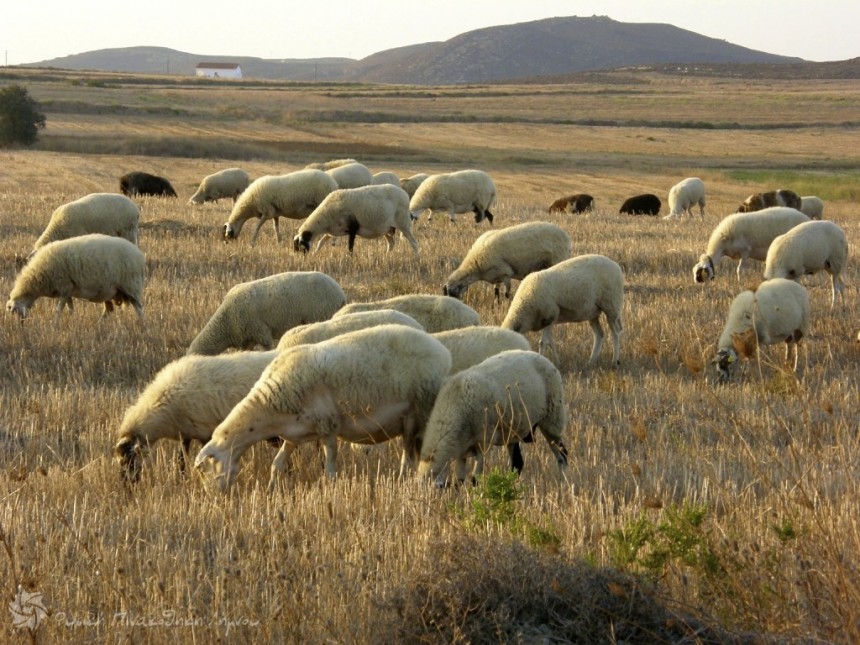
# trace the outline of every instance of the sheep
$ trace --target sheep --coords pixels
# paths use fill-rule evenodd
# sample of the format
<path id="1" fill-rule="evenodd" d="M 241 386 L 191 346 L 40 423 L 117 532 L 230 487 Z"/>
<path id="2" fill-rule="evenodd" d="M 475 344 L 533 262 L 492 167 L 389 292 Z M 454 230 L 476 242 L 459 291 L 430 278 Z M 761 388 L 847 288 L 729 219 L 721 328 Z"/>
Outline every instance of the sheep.
<path id="1" fill-rule="evenodd" d="M 409 194 L 410 200 L 418 188 L 430 175 L 426 173 L 418 173 L 408 177 L 400 179 L 400 186 Z"/>
<path id="2" fill-rule="evenodd" d="M 523 280 L 511 303 L 509 310 L 501 326 L 524 334 L 531 331 L 543 330 L 539 344 L 541 355 L 549 346 L 558 364 L 558 356 L 552 332 L 553 325 L 557 323 L 589 321 L 593 334 L 593 347 L 588 363 L 596 363 L 604 338 L 604 333 L 599 320 L 601 313 L 606 317 L 613 342 L 613 365 L 620 365 L 620 343 L 623 330 L 622 314 L 624 281 L 622 270 L 618 264 L 605 256 L 592 254 L 578 256 L 560 263 L 552 267 L 529 275 Z"/>
<path id="3" fill-rule="evenodd" d="M 580 214 L 594 210 L 594 197 L 588 194 L 581 194 L 577 193 L 569 196 L 560 198 L 551 203 L 548 209 L 548 213 L 565 213 Z"/>
<path id="4" fill-rule="evenodd" d="M 358 163 L 357 160 L 350 158 L 345 158 L 343 159 L 332 160 L 325 162 L 320 162 L 308 164 L 304 169 L 313 169 L 326 171 L 335 168 L 350 164 Z"/>
<path id="5" fill-rule="evenodd" d="M 238 237 L 245 222 L 252 217 L 260 218 L 251 239 L 251 246 L 254 246 L 261 227 L 268 220 L 273 220 L 277 242 L 281 241 L 278 222 L 279 217 L 302 219 L 308 216 L 323 200 L 328 194 L 339 188 L 334 179 L 321 170 L 308 169 L 277 176 L 264 176 L 252 182 L 235 203 L 228 219 L 223 228 L 224 241 L 234 240 Z"/>
<path id="6" fill-rule="evenodd" d="M 400 179 L 394 172 L 378 172 L 373 174 L 372 185 L 388 184 L 401 187 Z"/>
<path id="7" fill-rule="evenodd" d="M 796 345 L 808 334 L 810 306 L 806 288 L 788 279 L 775 278 L 761 283 L 755 291 L 747 290 L 735 297 L 730 307 L 724 328 L 718 342 L 717 351 L 712 363 L 716 366 L 720 382 L 729 380 L 731 367 L 738 361 L 740 349 L 744 357 L 752 355 L 757 345 L 770 345 L 785 341 L 786 345 L 785 359 L 787 363 L 794 344 L 795 357 L 793 369 L 797 371 L 799 354 Z"/>
<path id="8" fill-rule="evenodd" d="M 451 355 L 440 342 L 425 332 L 400 325 L 383 325 L 375 328 L 359 330 L 316 344 L 296 346 L 282 351 L 265 370 L 251 391 L 214 431 L 211 439 L 198 454 L 194 464 L 199 467 L 208 461 L 214 462 L 217 483 L 225 492 L 235 480 L 238 460 L 249 446 L 263 439 L 280 437 L 285 440 L 272 465 L 269 490 L 273 488 L 277 474 L 283 470 L 287 459 L 298 444 L 314 439 L 321 440 L 325 454 L 325 474 L 332 479 L 336 474 L 337 439 L 363 444 L 376 444 L 401 435 L 403 444 L 400 473 L 404 477 L 407 464 L 416 462 L 425 425 L 439 390 L 451 366 Z"/>
<path id="9" fill-rule="evenodd" d="M 144 172 L 135 171 L 124 174 L 120 178 L 120 190 L 123 195 L 130 196 L 154 196 L 177 197 L 177 194 L 171 184 L 166 178 Z"/>
<path id="10" fill-rule="evenodd" d="M 383 184 L 366 186 L 360 188 L 336 190 L 329 194 L 301 225 L 293 241 L 295 251 L 308 252 L 313 236 L 320 234 L 317 251 L 328 237 L 348 235 L 348 251 L 353 252 L 355 237 L 372 238 L 385 236 L 389 253 L 396 243 L 395 231 L 400 231 L 412 246 L 414 253 L 418 255 L 418 244 L 412 232 L 412 221 L 410 216 L 408 195 L 398 186 Z"/>
<path id="11" fill-rule="evenodd" d="M 329 320 L 297 326 L 284 333 L 277 346 L 277 350 L 283 350 L 297 345 L 317 343 L 350 332 L 386 324 L 399 324 L 422 330 L 422 326 L 410 316 L 395 310 L 378 310 L 348 314 L 336 317 Z"/>
<path id="12" fill-rule="evenodd" d="M 418 470 L 419 476 L 431 476 L 439 487 L 444 485 L 447 463 L 454 459 L 457 465 L 457 479 L 463 481 L 466 476 L 466 457 L 473 454 L 476 459 L 475 476 L 483 472 L 483 454 L 490 445 L 507 445 L 531 441 L 535 430 L 539 428 L 563 472 L 568 458 L 562 436 L 568 423 L 562 378 L 558 370 L 549 360 L 531 351 L 507 350 L 448 378 L 440 390 L 426 426 L 421 446 Z M 514 466 L 520 472 L 522 467 Z"/>
<path id="13" fill-rule="evenodd" d="M 370 185 L 373 180 L 373 176 L 370 170 L 362 164 L 355 162 L 331 168 L 325 171 L 330 177 L 334 179 L 338 187 L 342 189 L 358 188 L 364 186 Z"/>
<path id="14" fill-rule="evenodd" d="M 774 278 L 785 278 L 797 281 L 804 275 L 813 274 L 824 269 L 831 275 L 832 294 L 831 307 L 835 306 L 838 292 L 845 306 L 844 286 L 840 274 L 847 261 L 848 253 L 847 239 L 842 228 L 830 221 L 808 221 L 793 228 L 786 233 L 775 238 L 768 251 L 765 262 L 764 276 L 766 280 Z"/>
<path id="15" fill-rule="evenodd" d="M 785 189 L 778 189 L 778 190 L 762 193 L 756 193 L 748 196 L 738 208 L 738 212 L 752 212 L 761 210 L 768 207 L 781 206 L 801 210 L 802 201 L 795 191 Z"/>
<path id="16" fill-rule="evenodd" d="M 530 343 L 523 335 L 513 331 L 494 326 L 470 326 L 435 333 L 431 334 L 448 349 L 452 357 L 451 374 L 454 374 L 479 363 L 489 357 L 504 351 L 513 349 L 530 350 Z"/>
<path id="17" fill-rule="evenodd" d="M 414 220 L 423 210 L 431 210 L 428 221 L 432 220 L 433 210 L 442 210 L 447 211 L 450 221 L 454 222 L 456 213 L 474 212 L 476 223 L 480 223 L 485 217 L 492 226 L 493 216 L 489 209 L 496 197 L 496 190 L 492 179 L 488 174 L 480 170 L 469 169 L 449 173 L 432 175 L 419 185 L 410 202 L 410 210 Z"/>
<path id="18" fill-rule="evenodd" d="M 180 454 L 180 466 L 184 471 L 184 460 L 192 440 L 208 443 L 214 429 L 249 392 L 264 370 L 279 352 L 273 350 L 266 352 L 244 352 L 215 356 L 185 356 L 163 367 L 124 414 L 117 437 L 114 453 L 126 481 L 133 483 L 140 479 L 142 453 L 160 439 L 173 439 L 181 441 L 183 450 Z"/>
<path id="19" fill-rule="evenodd" d="M 429 333 L 436 333 L 442 331 L 475 325 L 480 325 L 480 316 L 475 310 L 456 299 L 452 297 L 441 295 L 419 294 L 408 294 L 374 302 L 358 303 L 352 303 L 345 306 L 332 317 L 337 318 L 344 315 L 360 312 L 384 309 L 394 309 L 408 315 L 417 321 Z"/>
<path id="20" fill-rule="evenodd" d="M 195 205 L 224 198 L 231 198 L 234 204 L 243 191 L 249 186 L 250 182 L 249 174 L 241 168 L 235 167 L 222 170 L 204 177 L 196 191 L 189 200 L 189 205 Z"/>
<path id="21" fill-rule="evenodd" d="M 499 299 L 499 284 L 505 284 L 505 298 L 511 298 L 511 279 L 521 280 L 530 273 L 545 269 L 571 257 L 572 247 L 569 235 L 559 226 L 546 222 L 529 222 L 494 231 L 488 231 L 478 237 L 457 269 L 449 275 L 443 289 L 443 294 L 458 298 L 462 297 L 469 285 L 479 280 L 491 283 L 494 287 L 495 298 Z"/>
<path id="22" fill-rule="evenodd" d="M 285 332 L 295 326 L 328 319 L 345 304 L 346 300 L 343 290 L 334 279 L 321 272 L 310 271 L 306 272 L 285 272 L 254 281 L 238 284 L 230 289 L 218 308 L 188 347 L 187 354 L 213 355 L 221 353 L 230 348 L 250 349 L 257 345 L 270 350 Z"/>
<path id="23" fill-rule="evenodd" d="M 801 199 L 801 203 L 800 210 L 811 219 L 816 220 L 820 220 L 823 218 L 824 202 L 818 196 L 803 196 Z"/>
<path id="24" fill-rule="evenodd" d="M 144 310 L 145 256 L 136 245 L 122 238 L 98 234 L 89 234 L 52 242 L 38 249 L 16 278 L 6 309 L 24 319 L 35 301 L 41 297 L 59 298 L 56 310 L 55 323 L 59 321 L 63 307 L 73 308 L 73 297 L 104 304 L 103 317 L 112 312 L 115 304 L 132 303 L 142 323 Z"/>
<path id="25" fill-rule="evenodd" d="M 692 216 L 692 207 L 698 204 L 702 220 L 704 216 L 706 202 L 705 189 L 704 181 L 696 177 L 689 177 L 676 184 L 669 190 L 668 201 L 670 213 L 662 219 L 670 219 L 677 218 L 684 214 Z"/>
<path id="26" fill-rule="evenodd" d="M 42 247 L 51 242 L 92 233 L 98 233 L 123 238 L 136 245 L 139 239 L 139 228 L 140 208 L 128 197 L 113 193 L 93 193 L 74 201 L 62 205 L 55 209 L 46 228 L 34 244 L 30 258 Z"/>
<path id="27" fill-rule="evenodd" d="M 809 221 L 808 217 L 794 208 L 773 207 L 749 213 L 738 213 L 727 216 L 714 228 L 709 239 L 706 253 L 700 256 L 698 263 L 692 268 L 695 282 L 700 283 L 714 279 L 716 266 L 724 256 L 739 260 L 736 273 L 739 282 L 741 269 L 745 261 L 750 258 L 761 261 L 766 259 L 768 249 L 775 238 L 800 224 Z"/>
<path id="28" fill-rule="evenodd" d="M 641 214 L 652 216 L 656 216 L 659 212 L 661 207 L 661 200 L 655 194 L 641 194 L 626 199 L 619 210 L 620 214 L 640 215 Z"/>

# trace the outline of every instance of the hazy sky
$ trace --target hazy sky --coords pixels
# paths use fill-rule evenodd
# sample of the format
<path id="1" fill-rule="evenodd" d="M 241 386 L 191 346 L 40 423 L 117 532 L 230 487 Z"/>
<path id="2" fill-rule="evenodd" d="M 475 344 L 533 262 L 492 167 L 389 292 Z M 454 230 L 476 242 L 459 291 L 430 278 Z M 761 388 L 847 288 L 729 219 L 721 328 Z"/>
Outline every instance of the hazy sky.
<path id="1" fill-rule="evenodd" d="M 99 49 L 138 46 L 161 46 L 195 54 L 271 58 L 349 57 L 359 59 L 384 49 L 432 41 L 443 41 L 473 29 L 551 17 L 605 15 L 617 21 L 665 23 L 758 50 L 816 61 L 841 60 L 860 56 L 860 40 L 855 33 L 860 20 L 860 0 L 422 0 L 327 0 L 303 2 L 250 0 L 231 2 L 184 0 L 147 0 L 127 3 L 92 0 L 9 0 L 0 14 L 0 65 L 30 63 Z"/>

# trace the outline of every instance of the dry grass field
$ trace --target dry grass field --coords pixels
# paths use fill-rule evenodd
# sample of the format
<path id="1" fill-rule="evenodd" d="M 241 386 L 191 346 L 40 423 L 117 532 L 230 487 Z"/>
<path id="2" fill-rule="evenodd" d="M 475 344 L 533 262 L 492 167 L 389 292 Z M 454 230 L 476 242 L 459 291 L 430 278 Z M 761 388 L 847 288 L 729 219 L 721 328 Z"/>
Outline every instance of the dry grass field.
<path id="1" fill-rule="evenodd" d="M 860 380 L 858 374 L 860 195 L 860 83 L 810 80 L 792 84 L 618 73 L 615 83 L 546 86 L 386 87 L 274 83 L 214 84 L 173 79 L 0 69 L 0 84 L 19 82 L 42 104 L 49 123 L 34 150 L 0 150 L 0 292 L 9 295 L 18 267 L 57 206 L 91 192 L 117 191 L 120 174 L 139 169 L 169 177 L 180 199 L 142 198 L 141 247 L 147 256 L 146 321 L 142 327 L 128 308 L 100 322 L 100 305 L 81 302 L 54 326 L 52 300 L 40 300 L 23 323 L 7 314 L 0 326 L 0 572 L 2 642 L 462 643 L 860 642 Z M 466 216 L 418 221 L 419 259 L 403 240 L 387 255 L 383 241 L 358 240 L 351 258 L 342 242 L 305 257 L 276 242 L 269 223 L 252 249 L 248 226 L 235 244 L 222 244 L 218 233 L 231 208 L 227 201 L 192 208 L 186 202 L 204 175 L 237 164 L 256 178 L 347 155 L 400 175 L 477 167 L 492 173 L 498 189 L 495 226 L 547 219 L 568 230 L 576 254 L 601 253 L 622 264 L 626 283 L 621 367 L 612 370 L 608 346 L 595 367 L 585 367 L 592 339 L 585 323 L 555 329 L 571 422 L 566 437 L 571 466 L 561 475 L 542 438 L 524 448 L 526 468 L 519 482 L 505 475 L 506 451 L 491 451 L 487 465 L 500 469 L 473 487 L 437 491 L 425 482 L 396 480 L 399 444 L 340 450 L 337 480 L 326 481 L 316 449 L 305 445 L 273 495 L 264 492 L 274 450 L 262 444 L 249 451 L 232 494 L 221 496 L 201 472 L 179 473 L 177 442 L 161 441 L 147 456 L 139 485 L 124 487 L 111 451 L 123 413 L 161 367 L 180 356 L 232 285 L 286 270 L 320 270 L 337 279 L 352 302 L 416 292 L 436 293 L 485 225 Z M 825 216 L 843 226 L 850 243 L 846 305 L 831 309 L 829 278 L 806 277 L 814 317 L 797 376 L 782 366 L 782 347 L 767 348 L 745 363 L 728 385 L 716 385 L 710 361 L 732 297 L 761 280 L 761 263 L 751 262 L 738 285 L 732 260 L 724 259 L 712 284 L 694 284 L 691 272 L 714 226 L 752 192 L 782 187 L 824 198 Z M 618 215 L 618 205 L 633 193 L 654 192 L 665 202 L 670 185 L 694 174 L 709 188 L 707 216 L 672 220 Z M 20 587 L 48 610 L 33 630 L 17 628 L 8 609 Z M 573 191 L 594 194 L 598 210 L 588 215 L 547 215 L 549 202 Z M 464 297 L 488 325 L 502 322 L 507 304 L 494 305 L 491 287 L 478 283 Z M 291 239 L 296 222 L 282 221 L 282 232 Z"/>

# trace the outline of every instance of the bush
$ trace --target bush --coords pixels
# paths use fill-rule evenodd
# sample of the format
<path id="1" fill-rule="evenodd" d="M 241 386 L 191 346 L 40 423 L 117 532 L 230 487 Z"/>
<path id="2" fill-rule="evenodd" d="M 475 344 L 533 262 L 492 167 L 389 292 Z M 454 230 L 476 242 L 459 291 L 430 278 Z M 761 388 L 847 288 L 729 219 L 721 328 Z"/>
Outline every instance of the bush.
<path id="1" fill-rule="evenodd" d="M 0 146 L 6 147 L 18 144 L 29 146 L 36 142 L 39 128 L 44 128 L 46 124 L 46 118 L 40 109 L 40 105 L 31 98 L 25 87 L 15 84 L 0 90 Z"/>

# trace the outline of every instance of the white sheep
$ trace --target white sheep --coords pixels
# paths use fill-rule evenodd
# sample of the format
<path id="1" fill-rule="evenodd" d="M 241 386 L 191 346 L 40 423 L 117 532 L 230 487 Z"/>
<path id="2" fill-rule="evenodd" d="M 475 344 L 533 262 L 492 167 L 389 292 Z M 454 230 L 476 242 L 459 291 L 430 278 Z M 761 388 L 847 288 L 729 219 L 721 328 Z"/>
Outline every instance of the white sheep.
<path id="1" fill-rule="evenodd" d="M 400 179 L 396 173 L 384 171 L 382 172 L 373 173 L 372 184 L 375 185 L 388 184 L 401 187 Z"/>
<path id="2" fill-rule="evenodd" d="M 89 234 L 49 243 L 38 249 L 16 278 L 6 309 L 24 319 L 36 300 L 41 297 L 59 298 L 55 319 L 57 323 L 64 306 L 73 309 L 73 298 L 104 304 L 103 317 L 112 311 L 115 304 L 132 303 L 142 323 L 144 310 L 145 256 L 136 245 L 122 238 L 98 234 Z"/>
<path id="3" fill-rule="evenodd" d="M 452 357 L 451 375 L 480 363 L 489 357 L 507 350 L 517 349 L 522 350 L 530 350 L 530 343 L 523 335 L 513 331 L 494 326 L 471 326 L 433 333 L 432 335 L 448 349 Z"/>
<path id="4" fill-rule="evenodd" d="M 592 254 L 578 256 L 541 271 L 530 274 L 522 282 L 512 301 L 508 312 L 501 326 L 524 334 L 533 331 L 543 330 L 539 344 L 540 353 L 544 354 L 547 348 L 551 349 L 558 364 L 559 360 L 552 331 L 554 324 L 559 323 L 589 321 L 593 334 L 593 345 L 589 365 L 597 360 L 604 338 L 604 333 L 599 319 L 601 313 L 606 317 L 613 343 L 613 365 L 620 364 L 620 343 L 623 330 L 622 314 L 624 282 L 622 270 L 618 264 L 605 256 Z"/>
<path id="5" fill-rule="evenodd" d="M 185 356 L 164 366 L 123 415 L 114 451 L 127 482 L 139 481 L 142 454 L 160 439 L 180 440 L 184 449 L 180 455 L 180 467 L 184 469 L 184 460 L 193 439 L 205 444 L 211 437 L 214 429 L 249 392 L 264 370 L 279 352 L 273 350 L 266 352 L 240 352 L 216 356 Z"/>
<path id="6" fill-rule="evenodd" d="M 357 162 L 340 165 L 329 169 L 324 172 L 334 179 L 338 187 L 342 189 L 350 189 L 370 185 L 373 180 L 372 172 L 365 166 Z"/>
<path id="7" fill-rule="evenodd" d="M 430 175 L 426 173 L 419 173 L 400 179 L 400 185 L 409 195 L 411 200 L 418 188 Z"/>
<path id="8" fill-rule="evenodd" d="M 803 196 L 801 199 L 801 203 L 800 210 L 811 219 L 816 220 L 821 220 L 823 217 L 824 204 L 823 200 L 816 196 Z"/>
<path id="9" fill-rule="evenodd" d="M 307 169 L 313 169 L 326 171 L 335 168 L 350 164 L 359 163 L 354 158 L 345 158 L 343 159 L 338 159 L 325 162 L 318 162 L 309 164 L 304 167 Z"/>
<path id="10" fill-rule="evenodd" d="M 414 194 L 410 202 L 410 210 L 415 220 L 423 210 L 431 210 L 428 221 L 432 220 L 433 210 L 447 211 L 450 221 L 454 222 L 456 213 L 474 212 L 476 223 L 480 223 L 485 217 L 491 225 L 494 217 L 489 209 L 495 201 L 496 191 L 494 182 L 485 171 L 469 169 L 448 173 L 432 175 L 422 182 Z"/>
<path id="11" fill-rule="evenodd" d="M 810 221 L 798 225 L 779 237 L 775 238 L 768 251 L 765 263 L 764 276 L 766 280 L 774 278 L 785 278 L 797 281 L 803 276 L 825 270 L 830 274 L 832 289 L 831 307 L 835 306 L 837 293 L 841 296 L 844 307 L 844 285 L 840 275 L 847 262 L 848 252 L 847 240 L 843 229 L 831 221 Z"/>
<path id="12" fill-rule="evenodd" d="M 466 477 L 466 459 L 470 454 L 476 458 L 475 476 L 483 471 L 483 455 L 490 445 L 508 445 L 531 441 L 534 431 L 540 428 L 561 469 L 567 466 L 567 450 L 562 439 L 568 421 L 561 374 L 549 360 L 532 351 L 510 350 L 496 355 L 447 379 L 438 394 L 423 436 L 418 469 L 419 475 L 433 477 L 438 485 L 444 485 L 446 468 L 451 459 L 457 463 L 457 479 L 463 481 Z"/>
<path id="13" fill-rule="evenodd" d="M 327 238 L 348 235 L 348 250 L 352 253 L 356 236 L 370 239 L 385 236 L 389 253 L 397 242 L 395 234 L 398 230 L 410 243 L 414 252 L 418 255 L 418 244 L 412 232 L 412 221 L 410 216 L 408 195 L 398 186 L 383 184 L 350 189 L 339 189 L 329 194 L 301 225 L 293 241 L 295 251 L 308 251 L 314 235 L 320 235 L 316 248 L 317 252 Z"/>
<path id="14" fill-rule="evenodd" d="M 729 379 L 731 367 L 738 362 L 739 349 L 745 358 L 752 355 L 758 345 L 770 345 L 785 341 L 786 345 L 785 361 L 789 361 L 790 351 L 794 344 L 795 356 L 793 370 L 797 370 L 799 356 L 796 345 L 809 331 L 810 308 L 808 295 L 804 287 L 790 280 L 777 278 L 761 283 L 755 291 L 747 290 L 736 296 L 731 304 L 723 331 L 718 342 L 716 355 L 712 362 L 716 365 L 720 380 L 724 382 Z"/>
<path id="15" fill-rule="evenodd" d="M 327 340 L 346 333 L 387 324 L 399 324 L 421 330 L 424 328 L 411 317 L 401 312 L 391 309 L 354 313 L 340 316 L 327 320 L 295 327 L 287 331 L 281 338 L 276 349 L 281 350 L 303 344 L 312 344 Z"/>
<path id="16" fill-rule="evenodd" d="M 670 213 L 662 219 L 668 219 L 677 218 L 684 214 L 692 216 L 692 206 L 699 205 L 700 215 L 703 219 L 706 202 L 704 181 L 696 177 L 689 177 L 674 185 L 670 190 L 668 196 L 668 201 Z"/>
<path id="17" fill-rule="evenodd" d="M 238 284 L 230 289 L 217 309 L 189 346 L 186 354 L 199 354 L 212 355 L 221 353 L 231 348 L 250 349 L 257 345 L 270 350 L 285 332 L 295 326 L 328 319 L 346 303 L 345 293 L 334 279 L 321 272 L 309 271 L 305 272 L 285 272 L 254 281 Z"/>
<path id="18" fill-rule="evenodd" d="M 452 297 L 441 295 L 419 294 L 408 294 L 379 301 L 348 304 L 338 311 L 333 318 L 352 313 L 385 309 L 393 309 L 406 314 L 416 320 L 428 333 L 432 333 L 480 324 L 480 316 L 474 309 Z"/>
<path id="19" fill-rule="evenodd" d="M 511 298 L 511 279 L 521 280 L 530 273 L 545 269 L 571 257 L 572 247 L 570 237 L 560 226 L 547 222 L 529 222 L 498 230 L 486 232 L 478 237 L 457 269 L 449 275 L 443 289 L 445 295 L 461 298 L 469 286 L 480 279 L 494 285 L 495 296 L 499 300 L 499 283 L 505 284 L 505 298 Z"/>
<path id="20" fill-rule="evenodd" d="M 138 244 L 140 209 L 132 200 L 123 195 L 112 193 L 93 193 L 74 201 L 62 205 L 55 209 L 46 228 L 34 244 L 30 257 L 40 248 L 51 242 L 94 233 L 98 233 L 123 238 L 134 244 Z"/>
<path id="21" fill-rule="evenodd" d="M 360 444 L 377 444 L 401 435 L 403 443 L 400 473 L 404 476 L 407 463 L 416 461 L 425 425 L 439 390 L 451 366 L 451 355 L 440 342 L 425 332 L 401 325 L 384 325 L 375 328 L 356 331 L 316 344 L 296 346 L 282 351 L 266 369 L 251 391 L 214 431 L 211 439 L 198 453 L 195 463 L 198 467 L 208 460 L 214 461 L 217 482 L 224 491 L 234 482 L 239 458 L 251 444 L 268 438 L 281 437 L 285 441 L 273 463 L 269 487 L 273 487 L 277 474 L 283 470 L 287 459 L 297 445 L 317 438 L 324 446 L 326 475 L 333 478 L 336 473 L 336 453 L 338 439 Z"/>
<path id="22" fill-rule="evenodd" d="M 284 175 L 260 177 L 249 185 L 236 202 L 224 227 L 223 234 L 225 240 L 235 240 L 239 235 L 245 222 L 251 218 L 260 218 L 251 239 L 251 245 L 254 245 L 262 225 L 269 220 L 273 221 L 277 241 L 280 242 L 278 218 L 302 219 L 308 216 L 323 200 L 327 195 L 338 188 L 336 181 L 321 170 L 302 170 Z"/>
<path id="23" fill-rule="evenodd" d="M 737 278 L 739 282 L 741 269 L 747 259 L 764 261 L 773 240 L 799 224 L 809 221 L 808 217 L 794 208 L 782 207 L 773 207 L 748 213 L 738 213 L 727 216 L 714 228 L 709 239 L 706 253 L 699 257 L 699 261 L 693 268 L 694 280 L 699 283 L 714 279 L 716 266 L 724 256 L 739 260 L 737 268 Z"/>
<path id="24" fill-rule="evenodd" d="M 216 201 L 223 198 L 230 198 L 235 203 L 240 195 L 247 189 L 250 183 L 250 176 L 246 171 L 237 167 L 222 170 L 204 177 L 196 191 L 189 200 L 190 205 L 200 204 L 211 201 Z"/>

